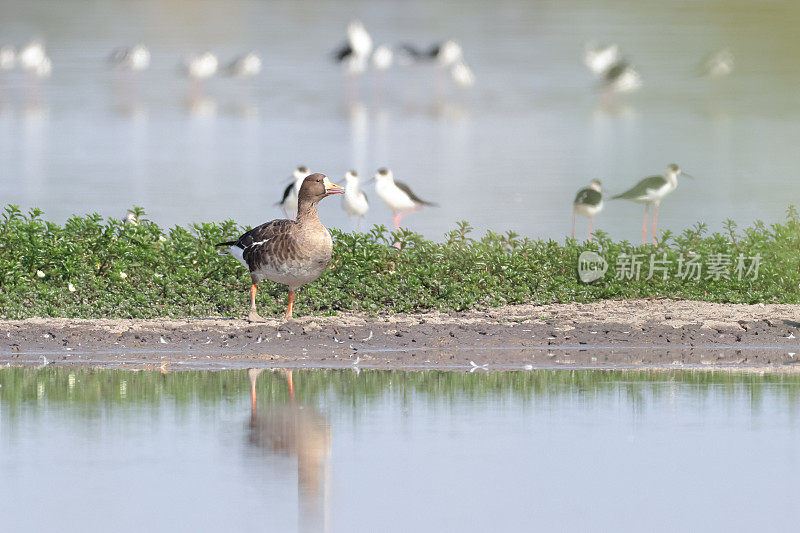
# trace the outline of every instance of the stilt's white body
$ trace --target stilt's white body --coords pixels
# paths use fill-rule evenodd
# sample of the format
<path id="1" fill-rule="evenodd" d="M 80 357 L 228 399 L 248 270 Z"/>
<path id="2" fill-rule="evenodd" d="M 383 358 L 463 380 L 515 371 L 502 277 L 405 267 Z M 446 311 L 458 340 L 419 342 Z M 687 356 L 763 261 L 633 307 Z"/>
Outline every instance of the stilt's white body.
<path id="1" fill-rule="evenodd" d="M 388 45 L 379 45 L 372 54 L 372 63 L 374 68 L 379 71 L 387 70 L 392 66 L 393 60 L 393 53 L 391 49 Z"/>
<path id="2" fill-rule="evenodd" d="M 607 87 L 615 92 L 624 93 L 633 92 L 642 87 L 642 80 L 640 74 L 632 67 L 628 67 L 617 77 L 607 82 Z"/>
<path id="3" fill-rule="evenodd" d="M 345 177 L 346 183 L 345 192 L 342 199 L 342 207 L 349 216 L 363 217 L 369 209 L 368 202 L 366 196 L 360 189 L 360 178 L 352 172 L 348 172 Z"/>
<path id="4" fill-rule="evenodd" d="M 442 44 L 442 45 L 437 56 L 437 60 L 440 66 L 445 67 L 450 67 L 463 59 L 463 50 L 460 44 L 452 40 L 449 40 Z"/>
<path id="5" fill-rule="evenodd" d="M 602 211 L 605 205 L 602 200 L 598 205 L 579 204 L 574 206 L 574 211 L 575 213 L 589 218 L 593 217 Z"/>
<path id="6" fill-rule="evenodd" d="M 291 192 L 288 195 L 281 206 L 285 213 L 289 216 L 289 213 L 296 213 L 298 208 L 298 198 L 299 190 L 304 179 L 309 173 L 303 173 L 296 169 L 293 174 L 294 182 Z"/>
<path id="7" fill-rule="evenodd" d="M 729 75 L 734 71 L 735 59 L 732 52 L 726 48 L 713 54 L 707 58 L 703 65 L 703 72 L 706 77 L 713 79 L 718 79 Z"/>
<path id="8" fill-rule="evenodd" d="M 147 47 L 142 44 L 137 44 L 129 48 L 122 48 L 114 50 L 111 55 L 110 61 L 115 68 L 137 72 L 146 70 L 150 65 L 151 56 Z"/>
<path id="9" fill-rule="evenodd" d="M 365 28 L 361 21 L 356 20 L 349 23 L 347 30 L 348 43 L 353 51 L 354 55 L 368 58 L 372 52 L 373 46 L 373 41 L 370 35 Z"/>
<path id="10" fill-rule="evenodd" d="M 15 67 L 16 63 L 16 52 L 13 46 L 7 45 L 0 48 L 0 70 L 11 70 Z"/>
<path id="11" fill-rule="evenodd" d="M 386 176 L 376 176 L 376 182 L 375 189 L 377 194 L 393 213 L 415 209 L 418 205 L 411 198 L 394 183 L 393 176 L 391 172 Z"/>
<path id="12" fill-rule="evenodd" d="M 586 47 L 584 55 L 584 62 L 589 69 L 597 76 L 603 75 L 607 71 L 620 60 L 620 51 L 618 45 L 613 44 L 603 47 L 596 47 L 593 43 L 589 43 Z"/>
<path id="13" fill-rule="evenodd" d="M 35 40 L 25 45 L 18 53 L 17 59 L 21 68 L 26 71 L 35 71 L 40 68 L 47 58 L 44 45 L 41 41 Z"/>
<path id="14" fill-rule="evenodd" d="M 467 64 L 463 61 L 458 61 L 451 67 L 451 75 L 455 83 L 461 87 L 469 87 L 473 86 L 476 80 L 473 72 Z"/>
<path id="15" fill-rule="evenodd" d="M 229 75 L 242 78 L 253 77 L 261 73 L 262 67 L 262 61 L 259 55 L 254 52 L 250 52 L 235 59 L 227 68 L 227 70 Z"/>
<path id="16" fill-rule="evenodd" d="M 657 189 L 648 189 L 646 194 L 632 199 L 634 202 L 659 205 L 662 199 L 672 192 L 677 188 L 677 175 L 673 173 L 669 173 L 665 176 L 667 179 L 663 186 Z"/>
<path id="17" fill-rule="evenodd" d="M 191 78 L 200 80 L 209 78 L 215 75 L 219 67 L 219 61 L 216 55 L 210 52 L 207 52 L 188 58 L 185 63 L 186 74 Z"/>

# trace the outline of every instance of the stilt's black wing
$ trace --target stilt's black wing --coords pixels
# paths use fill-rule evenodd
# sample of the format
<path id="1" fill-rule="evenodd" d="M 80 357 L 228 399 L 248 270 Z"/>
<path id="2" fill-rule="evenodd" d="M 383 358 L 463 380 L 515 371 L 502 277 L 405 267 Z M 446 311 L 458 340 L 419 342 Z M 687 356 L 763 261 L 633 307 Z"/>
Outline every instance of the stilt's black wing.
<path id="1" fill-rule="evenodd" d="M 576 196 L 574 201 L 574 205 L 597 205 L 601 202 L 602 198 L 601 193 L 591 188 L 584 188 L 579 191 Z"/>
<path id="2" fill-rule="evenodd" d="M 336 62 L 340 63 L 342 62 L 351 55 L 352 55 L 353 51 L 349 43 L 344 43 L 338 48 L 334 51 L 333 56 Z"/>
<path id="3" fill-rule="evenodd" d="M 416 195 L 405 183 L 395 180 L 394 182 L 396 186 L 409 196 L 410 199 L 416 203 L 429 206 L 438 206 L 437 204 L 423 200 Z"/>
<path id="4" fill-rule="evenodd" d="M 290 183 L 285 189 L 283 193 L 282 199 L 274 205 L 283 205 L 290 194 L 294 186 L 294 183 Z"/>

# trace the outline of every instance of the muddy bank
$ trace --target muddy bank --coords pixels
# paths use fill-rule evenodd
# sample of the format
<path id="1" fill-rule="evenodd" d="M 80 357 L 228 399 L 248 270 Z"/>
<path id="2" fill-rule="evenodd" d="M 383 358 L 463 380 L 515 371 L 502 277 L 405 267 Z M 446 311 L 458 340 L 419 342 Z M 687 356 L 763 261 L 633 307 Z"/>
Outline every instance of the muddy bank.
<path id="1" fill-rule="evenodd" d="M 45 360 L 55 364 L 95 364 L 113 366 L 150 367 L 165 364 L 170 368 L 231 367 L 255 365 L 274 366 L 413 368 L 491 369 L 545 367 L 623 367 L 692 365 L 715 366 L 758 366 L 792 370 L 800 359 L 800 306 L 759 304 L 753 306 L 665 300 L 631 300 L 578 304 L 508 306 L 485 311 L 379 316 L 343 313 L 335 317 L 306 317 L 282 324 L 276 319 L 254 325 L 240 319 L 88 320 L 66 319 L 31 319 L 20 321 L 0 321 L 0 363 L 39 364 Z"/>

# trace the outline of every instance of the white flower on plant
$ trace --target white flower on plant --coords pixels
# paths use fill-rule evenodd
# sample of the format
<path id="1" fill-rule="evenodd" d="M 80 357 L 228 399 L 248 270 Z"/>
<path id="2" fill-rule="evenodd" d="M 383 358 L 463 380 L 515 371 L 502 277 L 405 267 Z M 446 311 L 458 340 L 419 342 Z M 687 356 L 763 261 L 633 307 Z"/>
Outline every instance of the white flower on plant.
<path id="1" fill-rule="evenodd" d="M 128 277 L 127 273 L 121 271 L 120 274 L 120 278 L 124 279 Z"/>
<path id="2" fill-rule="evenodd" d="M 71 292 L 75 292 L 76 290 L 75 286 L 70 282 L 69 284 L 68 282 L 68 290 Z"/>
<path id="3" fill-rule="evenodd" d="M 44 278 L 45 277 L 45 273 L 43 271 L 39 270 L 36 271 L 36 276 L 40 278 Z"/>
<path id="4" fill-rule="evenodd" d="M 159 235 L 159 241 L 162 242 L 166 242 L 167 239 L 166 238 L 164 235 Z"/>

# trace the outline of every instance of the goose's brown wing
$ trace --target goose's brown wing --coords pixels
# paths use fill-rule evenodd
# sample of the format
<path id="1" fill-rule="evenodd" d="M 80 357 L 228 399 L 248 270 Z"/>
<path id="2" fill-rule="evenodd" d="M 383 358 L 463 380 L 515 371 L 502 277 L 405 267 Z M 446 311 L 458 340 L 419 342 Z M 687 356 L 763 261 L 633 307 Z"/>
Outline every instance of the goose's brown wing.
<path id="1" fill-rule="evenodd" d="M 301 257 L 301 251 L 293 234 L 293 228 L 298 224 L 294 220 L 278 219 L 255 227 L 241 236 L 234 245 L 243 249 L 242 255 L 251 271 L 255 271 L 267 264 L 278 264 Z"/>
<path id="2" fill-rule="evenodd" d="M 437 206 L 437 204 L 423 200 L 416 195 L 405 183 L 395 180 L 394 182 L 397 187 L 402 191 L 407 194 L 412 201 L 419 204 L 430 206 Z"/>

